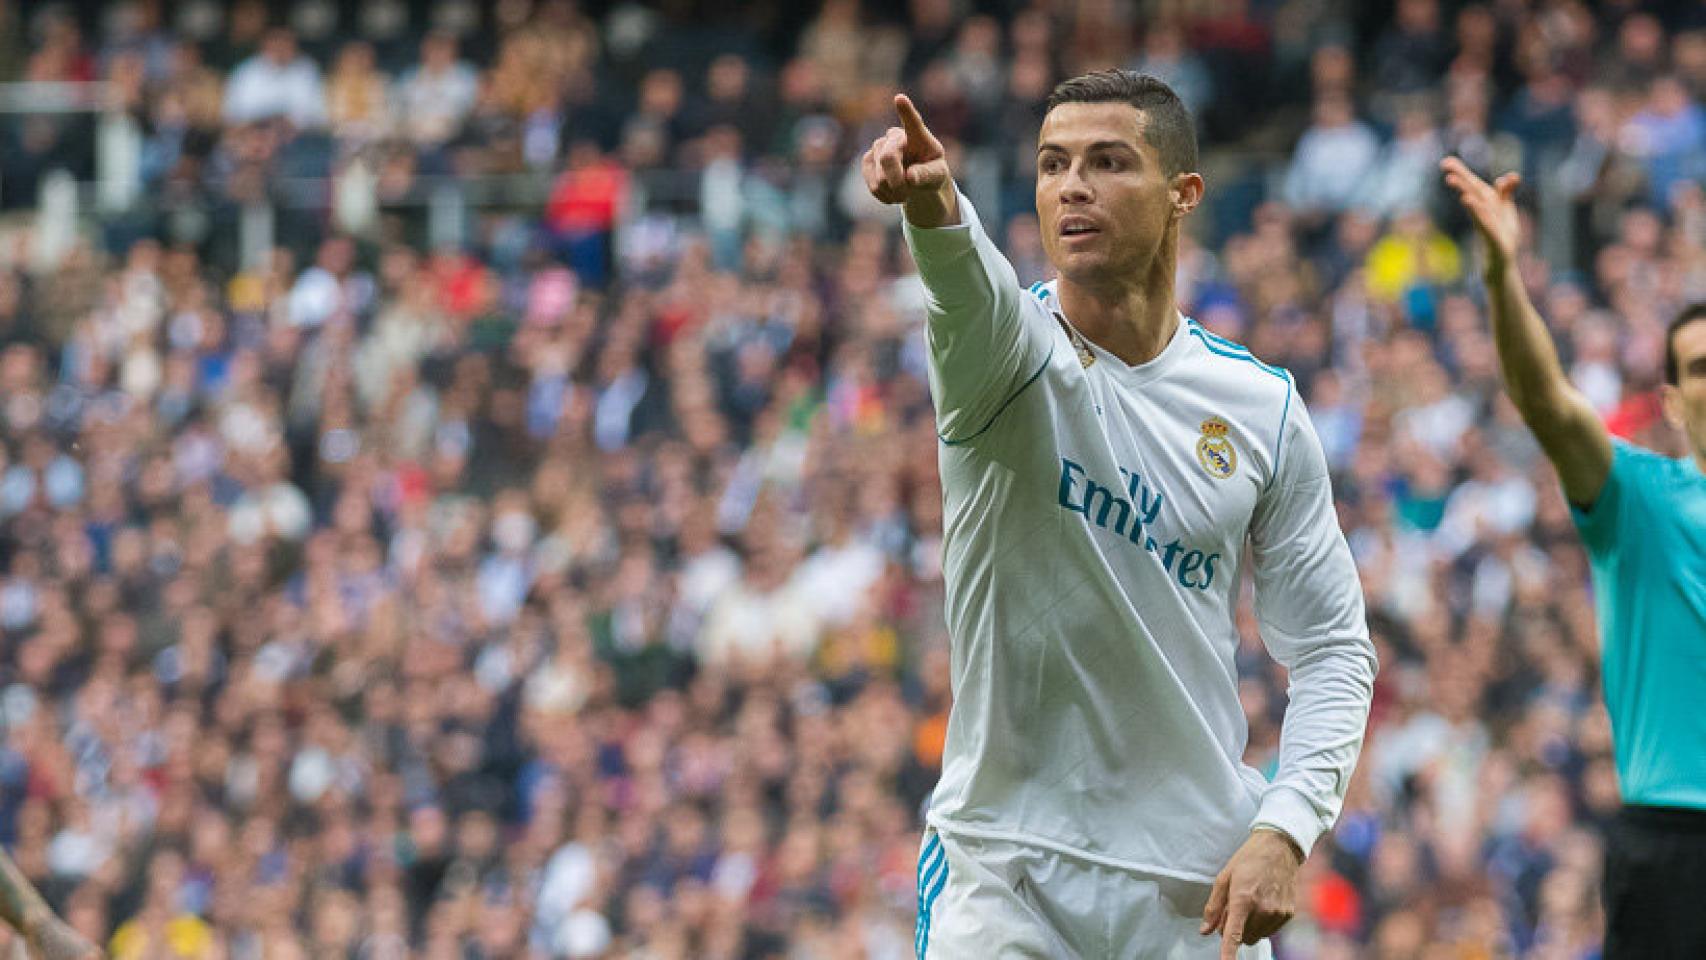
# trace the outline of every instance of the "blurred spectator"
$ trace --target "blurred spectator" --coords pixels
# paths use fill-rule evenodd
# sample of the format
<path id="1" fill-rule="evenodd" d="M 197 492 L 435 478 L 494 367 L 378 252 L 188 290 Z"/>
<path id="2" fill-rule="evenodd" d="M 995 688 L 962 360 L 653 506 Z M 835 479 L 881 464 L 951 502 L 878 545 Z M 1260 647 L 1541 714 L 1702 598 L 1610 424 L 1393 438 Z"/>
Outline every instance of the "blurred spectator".
<path id="1" fill-rule="evenodd" d="M 903 38 L 899 31 L 867 24 L 860 0 L 826 0 L 815 19 L 807 26 L 800 39 L 799 54 L 814 65 L 816 78 L 834 98 L 849 101 L 861 94 L 868 85 L 893 85 L 905 53 Z"/>
<path id="2" fill-rule="evenodd" d="M 1448 61 L 1450 48 L 1445 32 L 1438 0 L 1398 0 L 1394 19 L 1374 45 L 1371 58 L 1376 88 L 1384 93 L 1403 95 L 1425 91 L 1436 84 Z"/>
<path id="3" fill-rule="evenodd" d="M 1669 205 L 1673 188 L 1682 183 L 1699 184 L 1706 176 L 1706 108 L 1691 98 L 1688 91 L 1674 75 L 1665 75 L 1653 81 L 1646 105 L 1629 120 L 1623 132 L 1623 148 L 1645 166 L 1651 204 L 1661 209 Z"/>
<path id="4" fill-rule="evenodd" d="M 706 75 L 704 115 L 707 131 L 723 125 L 737 129 L 746 149 L 763 149 L 771 140 L 772 109 L 766 104 L 764 94 L 756 89 L 757 82 L 747 61 L 738 56 L 727 54 L 715 58 Z"/>
<path id="5" fill-rule="evenodd" d="M 314 129 L 326 120 L 326 103 L 320 71 L 314 62 L 298 53 L 294 35 L 284 27 L 268 30 L 260 51 L 238 65 L 231 75 L 225 91 L 224 118 L 228 123 L 241 124 L 283 117 L 299 129 Z"/>
<path id="6" fill-rule="evenodd" d="M 584 281 L 595 286 L 602 285 L 606 277 L 611 232 L 624 207 L 628 180 L 626 171 L 600 152 L 595 145 L 583 142 L 574 146 L 570 151 L 565 171 L 556 184 L 544 215 L 545 226 L 552 231 L 564 258 Z"/>
<path id="7" fill-rule="evenodd" d="M 325 115 L 331 131 L 346 148 L 357 147 L 378 138 L 385 133 L 389 118 L 388 92 L 385 78 L 376 70 L 374 50 L 371 45 L 359 41 L 346 44 L 340 50 L 326 84 L 326 102 Z"/>
<path id="8" fill-rule="evenodd" d="M 1404 298 L 1412 322 L 1431 326 L 1433 321 L 1432 291 L 1457 281 L 1462 275 L 1461 255 L 1456 244 L 1439 231 L 1420 207 L 1410 207 L 1399 212 L 1390 231 L 1377 242 L 1369 252 L 1365 268 L 1371 296 L 1380 301 L 1392 304 Z"/>
<path id="9" fill-rule="evenodd" d="M 1649 89 L 1664 67 L 1665 45 L 1663 25 L 1652 13 L 1637 11 L 1624 18 L 1616 29 L 1616 47 L 1603 65 L 1601 75 L 1610 86 L 1621 93 L 1637 95 Z"/>
<path id="10" fill-rule="evenodd" d="M 463 122 L 475 106 L 479 88 L 478 76 L 472 67 L 458 58 L 456 38 L 449 34 L 440 32 L 431 34 L 421 42 L 419 65 L 404 73 L 397 85 L 394 106 L 397 121 L 403 134 L 419 148 L 429 151 L 444 146 L 458 133 Z"/>
<path id="11" fill-rule="evenodd" d="M 1350 207 L 1365 178 L 1377 161 L 1380 147 L 1379 140 L 1369 127 L 1355 117 L 1350 99 L 1340 94 L 1328 94 L 1316 99 L 1312 124 L 1298 142 L 1285 177 L 1284 196 L 1287 203 L 1302 214 L 1318 217 L 1336 214 Z"/>
<path id="12" fill-rule="evenodd" d="M 1356 205 L 1370 214 L 1380 217 L 1392 217 L 1407 211 L 1425 207 L 1435 194 L 1438 164 L 1444 153 L 1429 102 L 1421 101 L 1399 109 L 1393 138 L 1382 147 L 1380 155 L 1361 190 Z"/>
<path id="13" fill-rule="evenodd" d="M 1165 81 L 1177 94 L 1200 126 L 1205 112 L 1213 98 L 1213 78 L 1206 66 L 1186 45 L 1184 32 L 1178 24 L 1170 21 L 1162 21 L 1148 25 L 1144 35 L 1141 55 L 1129 65 L 1130 69 L 1155 76 Z"/>
<path id="14" fill-rule="evenodd" d="M 1551 54 L 1537 51 L 1527 59 L 1525 82 L 1511 100 L 1498 126 L 1518 139 L 1523 147 L 1523 174 L 1531 179 L 1555 164 L 1575 134 L 1576 120 L 1573 114 L 1573 89 L 1569 81 L 1553 64 Z"/>

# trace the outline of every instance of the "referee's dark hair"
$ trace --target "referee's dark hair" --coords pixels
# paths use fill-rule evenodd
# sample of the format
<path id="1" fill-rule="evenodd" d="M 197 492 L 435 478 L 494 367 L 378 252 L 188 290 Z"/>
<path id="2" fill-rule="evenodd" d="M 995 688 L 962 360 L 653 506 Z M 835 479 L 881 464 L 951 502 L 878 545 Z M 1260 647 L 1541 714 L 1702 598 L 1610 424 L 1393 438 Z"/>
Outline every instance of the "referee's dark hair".
<path id="1" fill-rule="evenodd" d="M 1068 103 L 1128 103 L 1145 116 L 1142 131 L 1145 140 L 1156 149 L 1165 172 L 1169 177 L 1184 172 L 1197 172 L 1198 148 L 1195 127 L 1189 112 L 1173 89 L 1163 81 L 1153 76 L 1124 69 L 1109 69 L 1089 73 L 1063 81 L 1054 88 L 1047 101 L 1047 111 Z"/>
<path id="2" fill-rule="evenodd" d="M 1685 307 L 1669 326 L 1666 337 L 1665 382 L 1673 386 L 1680 384 L 1680 360 L 1676 351 L 1676 340 L 1678 332 L 1685 326 L 1695 321 L 1706 321 L 1706 301 L 1700 301 Z"/>

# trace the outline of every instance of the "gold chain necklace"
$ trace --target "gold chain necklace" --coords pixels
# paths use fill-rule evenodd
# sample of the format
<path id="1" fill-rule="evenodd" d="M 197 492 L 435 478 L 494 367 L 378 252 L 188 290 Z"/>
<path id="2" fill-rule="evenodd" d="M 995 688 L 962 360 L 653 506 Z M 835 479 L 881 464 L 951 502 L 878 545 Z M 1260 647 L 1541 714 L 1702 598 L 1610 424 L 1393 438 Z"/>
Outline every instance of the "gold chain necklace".
<path id="1" fill-rule="evenodd" d="M 1053 313 L 1058 322 L 1068 334 L 1081 363 L 1081 367 L 1087 368 L 1096 362 L 1096 358 L 1085 339 L 1067 319 L 1056 309 Z"/>

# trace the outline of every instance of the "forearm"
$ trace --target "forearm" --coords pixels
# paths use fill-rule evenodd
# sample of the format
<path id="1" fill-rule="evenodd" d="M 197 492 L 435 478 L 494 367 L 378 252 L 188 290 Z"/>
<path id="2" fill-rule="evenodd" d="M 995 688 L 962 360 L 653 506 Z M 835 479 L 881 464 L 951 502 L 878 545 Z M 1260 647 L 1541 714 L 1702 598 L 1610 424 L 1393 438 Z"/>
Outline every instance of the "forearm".
<path id="1" fill-rule="evenodd" d="M 1506 387 L 1513 402 L 1531 426 L 1538 420 L 1554 419 L 1570 386 L 1553 339 L 1542 318 L 1530 299 L 1514 262 L 1506 261 L 1490 266 L 1485 275 L 1494 338 Z"/>
<path id="2" fill-rule="evenodd" d="M 1021 302 L 1028 296 L 1020 286 L 1013 268 L 986 233 L 972 204 L 956 194 L 951 203 L 954 222 L 935 228 L 918 226 L 908 215 L 903 231 L 926 293 L 926 339 L 929 351 L 932 395 L 937 406 L 939 436 L 953 442 L 969 439 L 990 424 L 996 413 L 1024 383 L 1038 375 L 1051 350 L 1047 327 L 1025 317 Z"/>
<path id="3" fill-rule="evenodd" d="M 936 198 L 929 209 L 920 210 L 917 217 L 926 221 L 944 220 L 935 226 L 926 226 L 914 219 L 912 201 L 908 201 L 905 227 L 903 233 L 928 295 L 927 304 L 932 336 L 948 335 L 950 331 L 977 331 L 980 348 L 995 329 L 1008 322 L 1015 313 L 1021 290 L 1014 270 L 985 231 L 975 210 L 967 203 L 962 203 L 950 182 L 947 199 Z"/>
<path id="4" fill-rule="evenodd" d="M 1305 854 L 1337 818 L 1360 751 L 1372 696 L 1375 668 L 1373 650 L 1366 638 L 1356 637 L 1326 646 L 1291 667 L 1290 702 L 1282 725 L 1279 768 L 1261 803 L 1254 824 L 1276 827 L 1294 840 Z"/>
<path id="5" fill-rule="evenodd" d="M 1613 457 L 1610 435 L 1585 397 L 1569 382 L 1548 329 L 1527 295 L 1515 267 L 1508 263 L 1488 270 L 1487 281 L 1495 341 L 1508 394 L 1557 471 L 1566 494 L 1572 502 L 1585 506 L 1593 504 L 1609 473 Z"/>
<path id="6" fill-rule="evenodd" d="M 0 918 L 21 934 L 50 914 L 49 907 L 15 863 L 0 851 Z"/>

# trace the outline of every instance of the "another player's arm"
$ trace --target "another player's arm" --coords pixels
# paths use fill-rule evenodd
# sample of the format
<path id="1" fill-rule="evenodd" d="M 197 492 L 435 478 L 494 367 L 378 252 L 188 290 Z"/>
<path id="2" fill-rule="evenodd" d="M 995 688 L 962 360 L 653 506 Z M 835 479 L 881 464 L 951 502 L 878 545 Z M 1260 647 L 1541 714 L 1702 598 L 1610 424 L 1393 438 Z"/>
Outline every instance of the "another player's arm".
<path id="1" fill-rule="evenodd" d="M 1249 530 L 1258 620 L 1263 644 L 1289 672 L 1289 701 L 1282 724 L 1278 768 L 1259 804 L 1250 836 L 1217 878 L 1204 915 L 1203 932 L 1222 931 L 1222 957 L 1230 960 L 1239 944 L 1253 944 L 1279 930 L 1295 911 L 1295 875 L 1316 840 L 1337 818 L 1361 748 L 1378 664 L 1368 634 L 1359 577 L 1337 521 L 1324 451 L 1290 382 L 1274 474 L 1259 497 Z"/>
<path id="2" fill-rule="evenodd" d="M 1586 398 L 1571 384 L 1560 361 L 1551 334 L 1527 294 L 1515 262 L 1521 235 L 1520 217 L 1513 197 L 1521 178 L 1509 172 L 1490 186 L 1454 156 L 1441 161 L 1445 178 L 1475 222 L 1486 248 L 1485 276 L 1494 337 L 1508 394 L 1556 469 L 1568 500 L 1583 508 L 1591 507 L 1600 495 L 1612 468 L 1613 450 L 1610 435 Z"/>
<path id="3" fill-rule="evenodd" d="M 905 237 L 926 290 L 931 384 L 938 412 L 938 427 L 944 439 L 953 442 L 970 439 L 985 429 L 1022 386 L 1039 372 L 1049 349 L 1046 328 L 1025 323 L 1021 308 L 1022 291 L 1014 271 L 982 227 L 976 212 L 956 189 L 943 148 L 906 95 L 896 95 L 895 106 L 900 123 L 875 140 L 862 159 L 862 171 L 872 195 L 882 202 L 903 206 Z"/>
<path id="4" fill-rule="evenodd" d="M 28 955 L 46 960 L 92 960 L 101 956 L 100 952 L 74 931 L 56 915 L 11 859 L 0 851 L 0 918 L 22 936 L 30 951 Z"/>

